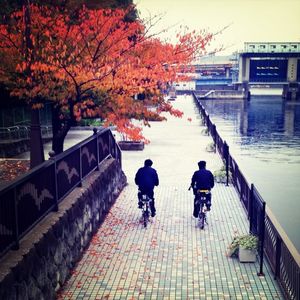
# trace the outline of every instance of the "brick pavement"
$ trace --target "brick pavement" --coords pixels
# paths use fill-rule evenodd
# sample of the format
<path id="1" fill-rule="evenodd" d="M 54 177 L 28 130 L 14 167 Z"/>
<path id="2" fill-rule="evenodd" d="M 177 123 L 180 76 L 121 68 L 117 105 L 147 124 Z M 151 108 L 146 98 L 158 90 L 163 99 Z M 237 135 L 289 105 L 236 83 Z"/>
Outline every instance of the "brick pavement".
<path id="1" fill-rule="evenodd" d="M 183 110 L 186 115 L 181 119 L 170 117 L 168 122 L 154 122 L 151 129 L 146 128 L 145 132 L 152 143 L 142 151 L 132 152 L 123 152 L 123 168 L 128 178 L 128 184 L 110 211 L 66 285 L 58 294 L 58 299 L 283 299 L 266 263 L 264 267 L 265 277 L 258 277 L 259 262 L 240 264 L 237 259 L 228 258 L 225 253 L 234 232 L 248 233 L 248 222 L 235 190 L 232 186 L 227 187 L 222 184 L 217 184 L 213 191 L 213 205 L 208 217 L 208 225 L 203 231 L 199 228 L 196 220 L 192 218 L 193 194 L 187 190 L 190 183 L 190 178 L 200 159 L 207 160 L 208 168 L 213 171 L 219 169 L 222 164 L 219 155 L 204 150 L 211 141 L 210 137 L 201 134 L 202 129 L 196 110 L 190 97 L 180 97 L 175 103 L 176 107 Z M 160 185 L 155 191 L 157 215 L 145 230 L 141 221 L 141 213 L 137 206 L 137 190 L 134 184 L 134 174 L 146 158 L 152 159 L 160 177 Z"/>

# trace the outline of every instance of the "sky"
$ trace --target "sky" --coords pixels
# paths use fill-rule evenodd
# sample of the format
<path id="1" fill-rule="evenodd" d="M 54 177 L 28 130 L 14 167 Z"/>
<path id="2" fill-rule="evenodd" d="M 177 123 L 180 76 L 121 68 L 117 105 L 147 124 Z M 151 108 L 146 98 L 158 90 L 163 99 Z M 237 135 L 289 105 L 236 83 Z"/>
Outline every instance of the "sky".
<path id="1" fill-rule="evenodd" d="M 158 14 L 162 14 L 163 18 L 156 26 L 153 32 L 159 32 L 163 29 L 171 27 L 168 31 L 167 35 L 171 40 L 175 40 L 175 32 L 179 30 L 179 25 L 186 25 L 192 30 L 207 29 L 213 33 L 218 32 L 229 25 L 229 27 L 221 34 L 217 35 L 212 48 L 222 46 L 226 49 L 219 55 L 227 55 L 244 49 L 244 42 L 300 42 L 300 0 L 134 0 L 141 18 L 145 19 Z M 163 38 L 167 37 L 162 35 Z"/>

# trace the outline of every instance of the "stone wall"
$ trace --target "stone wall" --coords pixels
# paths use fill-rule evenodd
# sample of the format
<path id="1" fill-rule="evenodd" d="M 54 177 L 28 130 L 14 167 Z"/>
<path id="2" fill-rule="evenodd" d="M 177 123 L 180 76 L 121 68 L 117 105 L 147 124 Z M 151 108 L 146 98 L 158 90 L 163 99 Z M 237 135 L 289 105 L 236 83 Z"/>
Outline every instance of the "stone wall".
<path id="1" fill-rule="evenodd" d="M 109 209 L 123 188 L 126 184 L 126 177 L 115 160 L 111 158 L 103 162 L 100 166 L 100 170 L 94 172 L 83 182 L 82 186 L 75 189 L 60 203 L 58 212 L 52 212 L 28 234 L 20 241 L 20 250 L 8 252 L 0 261 L 0 299 L 10 300 L 15 299 L 25 300 L 30 299 L 46 300 L 54 299 L 57 291 L 64 283 L 68 277 L 72 269 L 80 258 L 84 250 L 99 227 Z"/>

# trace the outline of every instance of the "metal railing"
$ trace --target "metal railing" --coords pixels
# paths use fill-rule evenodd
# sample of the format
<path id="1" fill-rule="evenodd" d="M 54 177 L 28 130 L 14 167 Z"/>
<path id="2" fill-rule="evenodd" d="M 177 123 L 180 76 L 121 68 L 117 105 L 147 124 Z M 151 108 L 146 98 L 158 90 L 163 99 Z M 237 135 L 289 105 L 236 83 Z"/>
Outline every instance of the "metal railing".
<path id="1" fill-rule="evenodd" d="M 237 163 L 231 155 L 227 144 L 219 135 L 216 127 L 211 121 L 208 114 L 195 94 L 191 93 L 202 117 L 203 123 L 208 128 L 208 132 L 211 136 L 215 144 L 215 146 L 222 158 L 226 167 L 227 186 L 230 180 L 238 192 L 241 201 L 246 211 L 250 225 L 249 232 L 257 236 L 259 240 L 259 249 L 260 269 L 257 275 L 263 275 L 263 259 L 265 255 L 273 272 L 275 280 L 277 279 L 287 299 L 300 300 L 300 256 L 298 252 L 295 248 L 278 222 L 253 184 L 249 185 L 245 177 L 242 173 Z"/>
<path id="2" fill-rule="evenodd" d="M 26 140 L 30 139 L 30 125 L 17 125 L 19 126 L 4 127 L 0 127 L 0 140 L 5 141 L 11 142 L 13 141 Z M 49 126 L 45 125 L 41 125 L 41 133 L 43 138 L 50 138 L 52 135 L 52 127 L 50 124 Z"/>
<path id="3" fill-rule="evenodd" d="M 58 210 L 58 204 L 75 188 L 81 185 L 82 180 L 92 172 L 97 169 L 100 163 L 110 156 L 114 157 L 121 166 L 121 151 L 110 130 L 108 129 L 103 129 L 88 138 L 64 152 L 58 155 L 53 157 L 39 166 L 31 170 L 26 174 L 20 177 L 7 186 L 0 190 L 0 257 L 4 255 L 9 249 L 18 249 L 20 239 L 25 236 L 28 232 L 50 212 Z"/>

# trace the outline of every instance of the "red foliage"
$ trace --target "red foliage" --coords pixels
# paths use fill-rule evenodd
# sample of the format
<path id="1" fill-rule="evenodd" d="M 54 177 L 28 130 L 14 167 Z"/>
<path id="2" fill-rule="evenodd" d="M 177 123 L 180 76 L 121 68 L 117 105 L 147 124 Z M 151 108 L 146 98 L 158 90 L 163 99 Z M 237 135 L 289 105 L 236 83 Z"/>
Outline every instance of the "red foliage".
<path id="1" fill-rule="evenodd" d="M 30 165 L 28 160 L 0 160 L 0 181 L 8 182 L 13 180 L 17 177 L 25 173 L 29 170 Z"/>
<path id="2" fill-rule="evenodd" d="M 90 10 L 83 7 L 76 22 L 55 8 L 31 5 L 29 10 L 30 14 L 30 23 L 25 17 L 25 9 L 12 14 L 8 23 L 0 25 L 0 81 L 10 88 L 12 94 L 26 100 L 37 108 L 41 105 L 36 99 L 46 99 L 55 101 L 60 108 L 60 119 L 72 119 L 79 122 L 83 118 L 101 118 L 109 125 L 113 124 L 117 125 L 118 129 L 132 140 L 143 139 L 141 130 L 132 123 L 132 119 L 144 120 L 145 124 L 163 111 L 167 111 L 172 114 L 181 117 L 181 113 L 175 110 L 165 100 L 162 92 L 170 84 L 177 81 L 186 79 L 186 72 L 190 71 L 190 64 L 194 58 L 204 54 L 205 46 L 212 40 L 212 35 L 204 31 L 198 33 L 194 32 L 186 32 L 178 37 L 178 41 L 176 45 L 165 43 L 154 37 L 147 37 L 147 27 L 139 20 L 132 22 L 125 22 L 126 9 L 106 9 Z M 145 94 L 145 100 L 139 101 L 134 99 L 135 94 Z"/>

